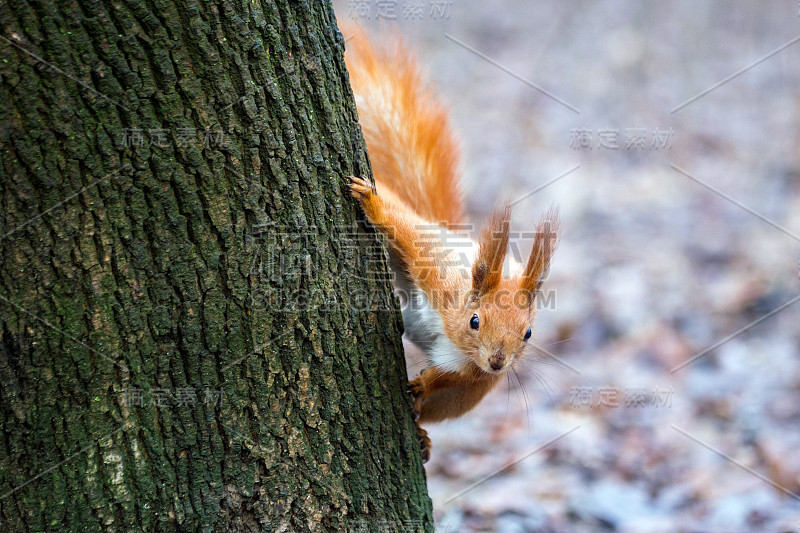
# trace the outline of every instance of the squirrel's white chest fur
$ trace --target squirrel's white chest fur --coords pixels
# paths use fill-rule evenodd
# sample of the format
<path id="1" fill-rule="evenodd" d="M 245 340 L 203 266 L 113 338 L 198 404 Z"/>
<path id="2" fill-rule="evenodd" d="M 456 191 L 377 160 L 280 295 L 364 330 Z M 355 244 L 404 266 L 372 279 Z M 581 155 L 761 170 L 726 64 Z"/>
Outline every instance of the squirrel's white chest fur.
<path id="1" fill-rule="evenodd" d="M 430 365 L 438 367 L 446 371 L 458 371 L 468 362 L 467 357 L 444 333 L 441 317 L 433 308 L 424 293 L 419 290 L 413 290 L 409 301 L 402 311 L 407 337 L 419 347 L 427 356 Z"/>

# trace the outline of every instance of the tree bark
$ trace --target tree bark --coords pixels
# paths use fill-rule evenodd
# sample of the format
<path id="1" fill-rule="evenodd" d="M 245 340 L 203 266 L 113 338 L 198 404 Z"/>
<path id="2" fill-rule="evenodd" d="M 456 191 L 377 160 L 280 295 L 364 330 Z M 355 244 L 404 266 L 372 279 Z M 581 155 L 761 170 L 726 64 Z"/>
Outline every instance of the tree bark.
<path id="1" fill-rule="evenodd" d="M 329 2 L 157 0 L 18 0 L 0 3 L 0 151 L 0 411 L 0 530 L 9 531 L 432 531 L 432 514 L 407 394 L 399 312 L 387 276 L 387 254 L 374 231 L 354 223 L 360 216 L 341 176 L 371 173 L 343 60 L 344 43 Z"/>

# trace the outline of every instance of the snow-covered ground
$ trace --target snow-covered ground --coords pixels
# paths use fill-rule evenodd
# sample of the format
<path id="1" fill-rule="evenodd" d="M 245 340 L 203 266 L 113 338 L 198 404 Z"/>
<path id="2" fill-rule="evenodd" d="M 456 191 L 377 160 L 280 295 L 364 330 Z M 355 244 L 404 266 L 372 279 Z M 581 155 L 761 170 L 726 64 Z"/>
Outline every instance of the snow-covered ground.
<path id="1" fill-rule="evenodd" d="M 463 146 L 463 166 L 470 217 L 479 222 L 503 196 L 516 200 L 514 228 L 526 232 L 551 204 L 560 206 L 565 229 L 545 290 L 549 299 L 540 311 L 533 342 L 550 354 L 533 350 L 517 381 L 513 377 L 466 417 L 429 428 L 435 448 L 426 469 L 439 531 L 667 531 L 800 531 L 800 149 L 800 5 L 795 1 L 729 2 L 688 1 L 664 3 L 605 0 L 594 2 L 369 1 L 335 3 L 339 18 L 353 18 L 384 36 L 393 25 L 413 49 L 449 107 Z"/>

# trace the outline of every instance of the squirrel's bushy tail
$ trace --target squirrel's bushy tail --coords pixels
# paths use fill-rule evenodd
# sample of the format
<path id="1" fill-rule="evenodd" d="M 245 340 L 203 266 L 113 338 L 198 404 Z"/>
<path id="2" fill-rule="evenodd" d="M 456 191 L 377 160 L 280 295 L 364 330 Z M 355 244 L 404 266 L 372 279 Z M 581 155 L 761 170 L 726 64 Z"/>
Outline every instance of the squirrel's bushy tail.
<path id="1" fill-rule="evenodd" d="M 461 223 L 463 213 L 458 173 L 458 146 L 450 130 L 448 116 L 443 106 L 421 81 L 417 64 L 397 36 L 392 46 L 375 47 L 371 44 L 362 28 L 354 24 L 343 27 L 343 33 L 347 41 L 345 59 L 356 101 L 360 121 L 379 194 L 387 190 L 405 203 L 421 217 L 432 222 L 443 222 L 449 225 Z"/>

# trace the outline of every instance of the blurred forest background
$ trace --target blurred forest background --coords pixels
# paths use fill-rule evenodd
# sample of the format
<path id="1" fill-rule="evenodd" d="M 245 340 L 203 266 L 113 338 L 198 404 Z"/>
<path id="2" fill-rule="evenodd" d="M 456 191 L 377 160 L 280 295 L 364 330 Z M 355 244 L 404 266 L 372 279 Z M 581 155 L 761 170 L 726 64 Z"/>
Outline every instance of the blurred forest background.
<path id="1" fill-rule="evenodd" d="M 453 124 L 463 144 L 462 162 L 469 218 L 479 223 L 504 196 L 516 202 L 512 228 L 527 232 L 551 204 L 560 206 L 565 225 L 536 325 L 529 363 L 465 418 L 430 427 L 434 450 L 426 471 L 439 531 L 720 531 L 800 531 L 800 169 L 800 6 L 797 1 L 733 2 L 517 2 L 376 0 L 334 2 L 339 19 L 354 19 L 382 39 L 398 32 L 417 54 L 424 71 L 451 110 Z"/>

